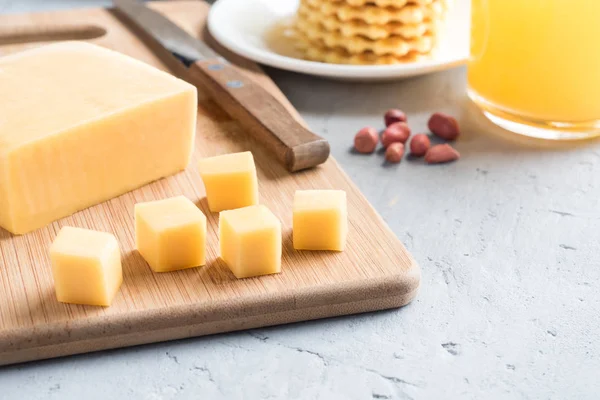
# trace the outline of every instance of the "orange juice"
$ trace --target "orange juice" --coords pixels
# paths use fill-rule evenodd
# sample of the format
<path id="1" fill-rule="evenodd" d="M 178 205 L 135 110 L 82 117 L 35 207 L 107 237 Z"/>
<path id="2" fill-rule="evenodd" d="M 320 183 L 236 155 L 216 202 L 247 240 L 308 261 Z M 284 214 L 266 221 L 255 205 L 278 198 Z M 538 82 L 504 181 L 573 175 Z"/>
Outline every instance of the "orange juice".
<path id="1" fill-rule="evenodd" d="M 600 0 L 472 0 L 471 56 L 468 69 L 468 80 L 471 97 L 478 103 L 493 114 L 495 109 L 505 118 L 512 116 L 520 120 L 559 128 L 567 126 L 589 127 L 590 131 L 597 129 L 600 118 L 600 48 L 597 43 L 600 38 Z"/>

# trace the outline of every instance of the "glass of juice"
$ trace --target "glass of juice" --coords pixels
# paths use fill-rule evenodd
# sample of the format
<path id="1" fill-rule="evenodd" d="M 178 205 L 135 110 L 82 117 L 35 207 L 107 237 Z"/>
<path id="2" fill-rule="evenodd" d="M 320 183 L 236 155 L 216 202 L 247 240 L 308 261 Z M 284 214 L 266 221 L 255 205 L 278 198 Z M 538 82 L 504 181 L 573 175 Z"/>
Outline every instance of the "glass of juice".
<path id="1" fill-rule="evenodd" d="M 468 68 L 468 87 L 469 96 L 492 122 L 510 131 L 529 136 L 547 139 L 568 140 L 588 138 L 600 135 L 600 34 L 600 0 L 472 0 L 471 53 Z"/>

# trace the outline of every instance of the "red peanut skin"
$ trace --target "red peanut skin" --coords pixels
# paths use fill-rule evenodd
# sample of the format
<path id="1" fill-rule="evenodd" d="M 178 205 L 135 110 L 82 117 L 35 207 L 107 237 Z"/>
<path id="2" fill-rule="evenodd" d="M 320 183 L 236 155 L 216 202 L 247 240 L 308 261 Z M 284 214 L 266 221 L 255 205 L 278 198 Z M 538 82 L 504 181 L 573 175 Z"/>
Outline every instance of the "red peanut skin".
<path id="1" fill-rule="evenodd" d="M 407 117 L 405 113 L 401 110 L 397 109 L 390 109 L 385 113 L 384 118 L 385 123 L 386 127 L 389 126 L 394 123 L 399 122 L 405 122 L 407 121 Z"/>
<path id="2" fill-rule="evenodd" d="M 431 146 L 429 137 L 424 134 L 417 134 L 411 139 L 410 146 L 410 151 L 412 155 L 419 157 L 424 156 L 427 152 Z"/>
<path id="3" fill-rule="evenodd" d="M 455 140 L 460 135 L 460 131 L 458 123 L 455 118 L 445 113 L 439 112 L 432 114 L 428 122 L 428 127 L 431 132 L 437 136 L 443 139 L 448 140 Z"/>
<path id="4" fill-rule="evenodd" d="M 391 144 L 396 142 L 405 143 L 408 139 L 410 137 L 411 131 L 408 125 L 404 122 L 396 122 L 387 127 L 384 131 L 381 139 L 383 146 L 387 148 Z"/>
<path id="5" fill-rule="evenodd" d="M 460 153 L 453 148 L 448 144 L 440 144 L 432 147 L 428 150 L 425 156 L 425 161 L 429 164 L 433 164 L 444 163 L 454 161 L 460 159 Z"/>
<path id="6" fill-rule="evenodd" d="M 360 130 L 355 136 L 354 141 L 354 148 L 359 152 L 365 154 L 373 153 L 376 147 L 379 140 L 377 131 L 371 127 L 365 127 Z"/>
<path id="7" fill-rule="evenodd" d="M 401 161 L 404 154 L 405 147 L 403 143 L 399 142 L 394 142 L 387 147 L 385 154 L 385 158 L 387 162 L 392 163 L 398 163 Z"/>

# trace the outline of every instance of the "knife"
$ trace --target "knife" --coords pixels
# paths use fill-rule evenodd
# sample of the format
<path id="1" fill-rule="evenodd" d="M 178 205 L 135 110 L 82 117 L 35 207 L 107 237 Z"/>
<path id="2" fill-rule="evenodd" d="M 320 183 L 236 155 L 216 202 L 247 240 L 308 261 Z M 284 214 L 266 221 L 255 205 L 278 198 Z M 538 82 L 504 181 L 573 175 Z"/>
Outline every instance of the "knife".
<path id="1" fill-rule="evenodd" d="M 181 77 L 194 85 L 201 91 L 206 91 L 212 98 L 219 105 L 270 150 L 289 172 L 293 172 L 316 166 L 326 161 L 330 152 L 329 143 L 301 125 L 279 101 L 252 79 L 219 55 L 203 42 L 191 36 L 169 19 L 161 14 L 152 10 L 136 0 L 114 0 L 113 3 L 118 10 L 161 45 L 169 51 L 187 67 L 187 74 Z"/>

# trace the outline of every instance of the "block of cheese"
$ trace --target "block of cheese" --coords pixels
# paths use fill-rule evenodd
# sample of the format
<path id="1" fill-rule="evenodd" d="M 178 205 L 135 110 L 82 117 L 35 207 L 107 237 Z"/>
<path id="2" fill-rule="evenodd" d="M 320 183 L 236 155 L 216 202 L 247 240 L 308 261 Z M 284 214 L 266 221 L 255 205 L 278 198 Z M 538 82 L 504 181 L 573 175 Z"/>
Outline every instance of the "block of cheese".
<path id="1" fill-rule="evenodd" d="M 188 164 L 193 147 L 197 109 L 197 93 L 195 87 L 149 65 L 116 52 L 82 42 L 66 42 L 50 45 L 0 58 L 0 226 L 16 234 L 22 234 L 83 209 L 112 198 L 152 181 L 183 170 Z"/>
<path id="2" fill-rule="evenodd" d="M 249 206 L 258 204 L 258 183 L 256 169 L 252 153 L 248 152 L 235 153 L 201 159 L 198 163 L 199 171 L 205 187 L 209 207 L 212 212 L 217 212 Z"/>
<path id="3" fill-rule="evenodd" d="M 61 302 L 91 305 L 106 306 L 110 305 L 122 282 L 122 271 L 120 251 L 118 243 L 113 234 L 74 227 L 63 227 L 58 234 L 50 248 L 50 255 L 57 299 Z"/>
<path id="4" fill-rule="evenodd" d="M 348 229 L 346 193 L 341 190 L 299 190 L 295 193 L 293 205 L 293 244 L 295 249 L 304 250 L 327 250 L 344 251 Z"/>
<path id="5" fill-rule="evenodd" d="M 135 204 L 135 224 L 136 246 L 141 255 L 155 272 L 164 272 L 200 266 L 205 264 L 206 241 L 207 224 L 205 215 L 194 203 L 183 195 L 167 199 Z"/>
<path id="6" fill-rule="evenodd" d="M 238 278 L 243 278 L 275 273 L 279 273 L 281 269 L 282 241 L 281 221 L 264 205 L 257 205 L 226 211 L 222 211 L 219 216 L 219 237 L 220 255 L 232 272 Z"/>

